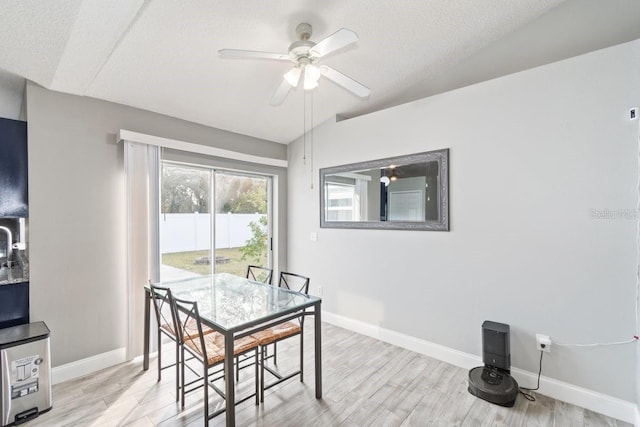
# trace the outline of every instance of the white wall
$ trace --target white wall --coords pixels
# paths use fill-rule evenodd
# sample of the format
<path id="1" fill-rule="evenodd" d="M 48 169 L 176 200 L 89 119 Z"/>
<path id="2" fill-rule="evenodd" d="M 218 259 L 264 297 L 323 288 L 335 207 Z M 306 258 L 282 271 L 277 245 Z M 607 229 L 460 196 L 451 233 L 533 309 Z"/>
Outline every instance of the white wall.
<path id="1" fill-rule="evenodd" d="M 25 79 L 17 76 L 2 69 L 0 69 L 0 117 L 18 120 L 25 120 L 23 113 L 23 100 L 25 84 Z"/>
<path id="2" fill-rule="evenodd" d="M 118 130 L 125 129 L 173 139 L 192 142 L 256 155 L 281 159 L 286 157 L 286 147 L 280 144 L 244 136 L 109 102 L 52 92 L 30 83 L 27 87 L 27 103 L 30 213 L 29 224 L 30 285 L 31 320 L 45 320 L 51 330 L 52 365 L 57 366 L 122 348 L 126 345 L 126 221 L 123 147 L 115 141 Z M 284 221 L 279 228 L 286 229 Z"/>
<path id="3" fill-rule="evenodd" d="M 475 355 L 481 355 L 480 326 L 485 319 L 511 324 L 512 366 L 536 373 L 539 354 L 535 350 L 535 333 L 546 333 L 559 342 L 582 343 L 626 340 L 635 334 L 636 219 L 593 219 L 592 209 L 635 209 L 637 198 L 638 122 L 629 122 L 626 117 L 628 108 L 640 104 L 640 40 L 345 121 L 324 123 L 314 131 L 314 165 L 319 168 L 450 147 L 450 232 L 319 229 L 319 197 L 317 185 L 310 189 L 309 167 L 303 165 L 301 140 L 289 145 L 289 216 L 289 269 L 310 276 L 312 292 L 323 286 L 323 310 Z M 632 345 L 583 349 L 554 347 L 545 357 L 543 375 L 629 401 L 636 401 L 636 343 Z M 310 241 L 310 232 L 318 232 L 317 242 Z M 322 103 L 321 87 L 315 97 Z"/>

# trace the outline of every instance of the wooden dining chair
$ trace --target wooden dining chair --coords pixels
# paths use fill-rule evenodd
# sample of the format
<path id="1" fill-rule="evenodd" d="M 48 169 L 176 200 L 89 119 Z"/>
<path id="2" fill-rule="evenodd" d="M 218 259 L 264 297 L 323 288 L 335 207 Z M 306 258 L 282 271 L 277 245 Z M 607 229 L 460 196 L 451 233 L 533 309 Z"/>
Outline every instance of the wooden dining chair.
<path id="1" fill-rule="evenodd" d="M 225 360 L 225 349 L 224 336 L 219 333 L 202 334 L 205 327 L 202 322 L 196 301 L 190 301 L 177 298 L 172 298 L 177 319 L 178 336 L 183 337 L 180 343 L 181 355 L 181 383 L 180 392 L 182 409 L 185 405 L 185 397 L 186 393 L 193 391 L 202 386 L 204 390 L 204 413 L 205 425 L 209 426 L 209 420 L 225 411 L 227 406 L 219 409 L 209 415 L 209 386 L 226 401 L 224 391 L 214 383 L 224 377 L 224 366 L 220 369 L 214 369 L 221 366 Z M 236 401 L 237 405 L 255 396 L 255 404 L 259 405 L 258 341 L 251 336 L 247 336 L 234 340 L 234 355 L 247 354 L 253 352 L 255 363 L 255 392 L 243 398 Z M 202 384 L 191 389 L 186 388 L 192 383 L 185 383 L 185 368 L 187 368 L 187 362 L 194 360 L 202 364 L 202 374 L 196 381 L 202 380 Z M 197 333 L 193 334 L 183 333 L 191 325 L 195 325 Z M 185 352 L 189 353 L 193 358 L 185 359 Z"/>
<path id="2" fill-rule="evenodd" d="M 251 336 L 258 340 L 260 347 L 260 401 L 264 402 L 264 391 L 276 385 L 297 375 L 301 376 L 299 381 L 303 382 L 304 362 L 304 355 L 303 351 L 304 343 L 303 324 L 304 326 L 304 315 L 301 315 L 297 320 L 293 320 L 264 329 L 253 334 Z M 288 374 L 284 375 L 267 365 L 268 359 L 273 359 L 274 365 L 277 368 L 277 343 L 285 339 L 293 337 L 298 335 L 300 336 L 300 365 L 299 369 Z M 278 284 L 278 287 L 296 291 L 301 293 L 308 294 L 310 279 L 304 276 L 292 273 L 285 272 L 281 272 Z M 273 375 L 277 380 L 265 386 L 265 370 Z M 268 352 L 268 347 L 271 345 L 273 349 L 270 356 Z"/>
<path id="3" fill-rule="evenodd" d="M 255 281 L 268 284 L 272 284 L 273 270 L 269 268 L 258 266 L 253 265 L 249 265 L 247 268 L 246 278 Z"/>

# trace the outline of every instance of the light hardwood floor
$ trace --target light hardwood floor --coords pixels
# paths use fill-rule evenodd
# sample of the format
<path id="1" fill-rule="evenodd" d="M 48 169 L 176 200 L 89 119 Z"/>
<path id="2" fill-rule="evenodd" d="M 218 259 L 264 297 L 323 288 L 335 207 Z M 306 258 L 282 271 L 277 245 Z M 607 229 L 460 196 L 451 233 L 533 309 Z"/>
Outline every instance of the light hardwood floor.
<path id="1" fill-rule="evenodd" d="M 488 403 L 467 393 L 467 371 L 434 359 L 324 323 L 323 328 L 323 374 L 324 395 L 322 401 L 314 398 L 312 331 L 307 330 L 305 336 L 305 384 L 295 378 L 266 391 L 264 404 L 256 407 L 251 399 L 236 408 L 237 426 L 532 426 L 632 426 L 626 423 L 540 395 L 532 403 L 519 395 L 514 408 L 505 408 Z M 163 370 L 162 382 L 157 382 L 156 360 L 152 358 L 150 370 L 143 373 L 140 362 L 125 363 L 82 378 L 53 386 L 54 408 L 26 425 L 29 426 L 202 426 L 202 389 L 188 395 L 185 409 L 175 402 L 174 370 Z M 279 367 L 284 370 L 296 365 L 299 341 L 295 339 L 279 347 Z M 242 371 L 239 389 L 242 394 L 253 387 L 252 368 Z M 223 403 L 214 393 L 210 393 L 210 405 L 213 410 Z M 212 419 L 211 425 L 224 426 L 224 414 Z M 169 358 L 173 349 L 166 345 L 163 357 Z"/>

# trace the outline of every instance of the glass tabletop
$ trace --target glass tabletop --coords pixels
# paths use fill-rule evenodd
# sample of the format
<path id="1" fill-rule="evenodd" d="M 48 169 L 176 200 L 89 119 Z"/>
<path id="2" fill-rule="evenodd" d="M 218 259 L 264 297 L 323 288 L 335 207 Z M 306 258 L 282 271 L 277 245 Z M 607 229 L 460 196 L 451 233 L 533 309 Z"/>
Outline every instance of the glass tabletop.
<path id="1" fill-rule="evenodd" d="M 169 287 L 175 298 L 198 302 L 198 310 L 203 320 L 211 322 L 223 330 L 240 330 L 311 306 L 319 302 L 320 298 L 257 282 L 241 277 L 224 273 L 158 283 L 158 286 Z"/>

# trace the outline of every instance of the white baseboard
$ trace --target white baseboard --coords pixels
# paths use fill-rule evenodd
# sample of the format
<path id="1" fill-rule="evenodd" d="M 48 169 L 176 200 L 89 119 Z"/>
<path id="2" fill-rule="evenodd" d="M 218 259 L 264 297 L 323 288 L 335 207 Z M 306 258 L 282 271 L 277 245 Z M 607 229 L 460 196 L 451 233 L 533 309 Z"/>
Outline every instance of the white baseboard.
<path id="1" fill-rule="evenodd" d="M 540 393 L 553 398 L 559 400 L 620 420 L 630 423 L 636 423 L 636 415 L 638 408 L 635 403 L 607 395 L 568 383 L 544 376 L 540 376 Z M 516 368 L 512 368 L 512 373 L 515 379 L 521 384 L 530 384 L 535 385 L 537 380 L 537 373 L 533 373 Z"/>
<path id="2" fill-rule="evenodd" d="M 323 311 L 322 319 L 331 324 L 428 356 L 465 369 L 470 369 L 476 366 L 482 365 L 481 357 L 463 352 L 444 346 L 352 319 L 339 315 Z M 553 398 L 591 410 L 595 412 L 633 424 L 640 427 L 640 415 L 638 407 L 635 403 L 620 399 L 548 377 L 541 376 L 539 393 Z M 511 371 L 516 380 L 521 384 L 535 384 L 537 380 L 537 374 L 513 367 Z"/>
<path id="3" fill-rule="evenodd" d="M 122 363 L 126 361 L 126 350 L 125 347 L 100 354 L 52 368 L 52 384 L 54 385 L 62 382 L 81 377 L 106 368 Z"/>

